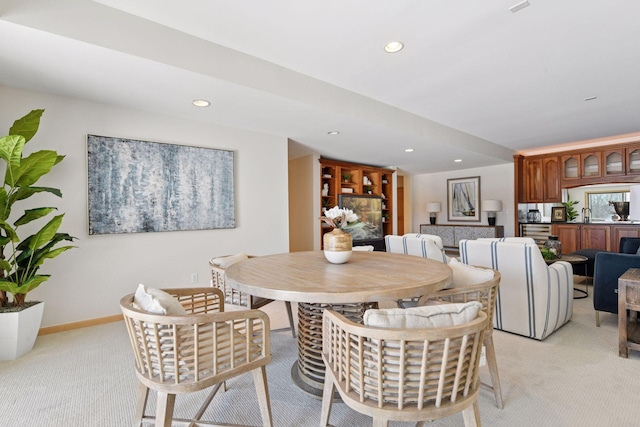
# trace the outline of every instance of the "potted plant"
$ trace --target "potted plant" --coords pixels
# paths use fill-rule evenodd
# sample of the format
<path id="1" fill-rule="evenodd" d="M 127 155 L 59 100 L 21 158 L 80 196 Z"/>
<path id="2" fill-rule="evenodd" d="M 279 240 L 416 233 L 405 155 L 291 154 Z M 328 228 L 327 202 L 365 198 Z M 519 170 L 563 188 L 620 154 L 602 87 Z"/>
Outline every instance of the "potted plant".
<path id="1" fill-rule="evenodd" d="M 46 259 L 54 258 L 74 246 L 55 247 L 61 241 L 73 241 L 74 237 L 67 234 L 58 232 L 64 214 L 54 216 L 41 227 L 37 227 L 33 222 L 37 220 L 43 221 L 57 208 L 53 207 L 24 207 L 24 212 L 13 211 L 14 205 L 21 205 L 38 193 L 49 193 L 61 197 L 60 189 L 48 187 L 34 186 L 39 179 L 50 172 L 64 157 L 51 150 L 41 150 L 23 157 L 23 149 L 26 143 L 31 140 L 38 130 L 43 110 L 34 110 L 23 117 L 15 121 L 8 135 L 0 138 L 0 158 L 5 162 L 5 175 L 4 184 L 0 191 L 0 316 L 12 316 L 12 322 L 5 317 L 0 317 L 0 326 L 14 326 L 27 336 L 21 336 L 15 331 L 0 331 L 0 341 L 4 343 L 0 351 L 0 360 L 9 360 L 17 358 L 31 349 L 40 326 L 44 304 L 40 302 L 26 302 L 26 295 L 48 279 L 49 275 L 37 274 L 40 267 Z M 28 228 L 35 233 L 25 237 L 19 237 L 19 227 L 30 224 Z M 17 324 L 30 319 L 35 330 L 27 331 L 24 324 Z M 12 295 L 12 301 L 8 299 L 8 294 Z"/>
<path id="2" fill-rule="evenodd" d="M 567 221 L 570 222 L 577 218 L 578 214 L 574 206 L 578 204 L 580 202 L 576 201 L 572 201 L 569 196 L 567 202 L 563 202 L 562 205 L 566 207 L 566 209 Z"/>

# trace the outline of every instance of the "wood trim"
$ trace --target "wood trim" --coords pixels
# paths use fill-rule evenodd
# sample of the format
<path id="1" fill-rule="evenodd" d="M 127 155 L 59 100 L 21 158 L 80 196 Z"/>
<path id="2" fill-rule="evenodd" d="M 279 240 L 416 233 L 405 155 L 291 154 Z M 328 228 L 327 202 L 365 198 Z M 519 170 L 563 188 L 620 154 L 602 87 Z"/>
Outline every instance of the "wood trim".
<path id="1" fill-rule="evenodd" d="M 42 328 L 39 331 L 38 335 L 44 335 L 77 329 L 85 327 L 94 326 L 123 320 L 123 316 L 124 315 L 120 314 L 115 315 L 76 322 Z"/>

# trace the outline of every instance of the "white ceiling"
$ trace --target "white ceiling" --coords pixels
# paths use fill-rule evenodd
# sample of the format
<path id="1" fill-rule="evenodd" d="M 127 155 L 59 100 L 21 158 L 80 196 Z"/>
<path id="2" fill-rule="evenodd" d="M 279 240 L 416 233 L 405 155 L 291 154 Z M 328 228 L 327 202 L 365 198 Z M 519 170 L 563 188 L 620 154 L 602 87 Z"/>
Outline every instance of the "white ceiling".
<path id="1" fill-rule="evenodd" d="M 640 2 L 633 0 L 529 0 L 530 6 L 514 14 L 508 9 L 520 0 L 326 0 L 320 1 L 280 0 L 180 0 L 1 0 L 0 5 L 0 84 L 72 97 L 277 135 L 292 139 L 290 158 L 311 152 L 334 158 L 382 166 L 396 166 L 409 173 L 425 173 L 509 163 L 514 151 L 640 131 Z M 393 55 L 383 52 L 385 42 L 403 40 L 406 49 Z M 197 97 L 212 101 L 210 108 L 198 109 L 190 104 Z M 326 135 L 330 130 L 340 130 L 340 136 Z"/>

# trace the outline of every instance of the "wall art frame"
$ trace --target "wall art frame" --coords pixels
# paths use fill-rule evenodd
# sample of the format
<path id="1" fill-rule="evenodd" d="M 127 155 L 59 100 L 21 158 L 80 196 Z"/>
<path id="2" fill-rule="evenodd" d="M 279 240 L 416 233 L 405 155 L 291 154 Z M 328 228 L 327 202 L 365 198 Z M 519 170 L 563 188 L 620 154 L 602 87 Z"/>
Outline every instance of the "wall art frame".
<path id="1" fill-rule="evenodd" d="M 473 177 L 468 177 L 452 179 L 447 179 L 447 201 L 448 221 L 478 222 L 481 220 L 480 189 L 480 175 Z"/>
<path id="2" fill-rule="evenodd" d="M 563 206 L 559 207 L 554 206 L 553 208 L 552 206 L 551 218 L 551 222 L 566 222 L 567 220 L 567 208 Z"/>
<path id="3" fill-rule="evenodd" d="M 235 228 L 234 155 L 234 151 L 93 135 L 87 135 L 88 205 L 89 235 L 152 232 L 198 230 Z"/>

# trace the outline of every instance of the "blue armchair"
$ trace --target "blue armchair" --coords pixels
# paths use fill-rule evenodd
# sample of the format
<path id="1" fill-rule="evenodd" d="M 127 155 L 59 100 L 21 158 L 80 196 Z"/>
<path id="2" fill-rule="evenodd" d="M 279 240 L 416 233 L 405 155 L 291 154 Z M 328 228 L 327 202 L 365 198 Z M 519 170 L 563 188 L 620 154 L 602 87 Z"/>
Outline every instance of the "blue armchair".
<path id="1" fill-rule="evenodd" d="M 596 311 L 596 325 L 600 327 L 599 314 L 600 311 L 618 314 L 618 278 L 630 268 L 640 268 L 640 256 L 636 254 L 640 246 L 640 238 L 622 237 L 620 241 L 619 253 L 609 252 L 598 252 L 595 257 L 593 281 L 593 304 Z"/>

